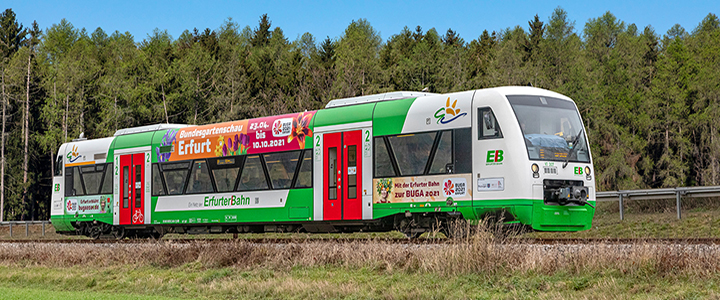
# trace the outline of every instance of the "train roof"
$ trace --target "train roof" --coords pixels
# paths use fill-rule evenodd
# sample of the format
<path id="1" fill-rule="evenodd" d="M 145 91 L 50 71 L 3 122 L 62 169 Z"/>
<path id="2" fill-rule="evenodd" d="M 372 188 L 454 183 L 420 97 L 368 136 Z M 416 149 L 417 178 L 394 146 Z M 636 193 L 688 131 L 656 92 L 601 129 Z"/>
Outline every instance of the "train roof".
<path id="1" fill-rule="evenodd" d="M 148 125 L 129 128 L 121 129 L 115 132 L 114 136 L 118 136 L 130 134 L 162 130 L 169 129 L 175 129 L 187 127 L 192 125 L 178 124 L 155 124 L 151 125 Z"/>
<path id="2" fill-rule="evenodd" d="M 418 97 L 436 95 L 440 94 L 425 92 L 399 91 L 395 92 L 392 92 L 377 94 L 362 96 L 345 98 L 337 99 L 329 101 L 325 108 L 329 108 L 345 106 L 358 104 L 405 99 Z"/>

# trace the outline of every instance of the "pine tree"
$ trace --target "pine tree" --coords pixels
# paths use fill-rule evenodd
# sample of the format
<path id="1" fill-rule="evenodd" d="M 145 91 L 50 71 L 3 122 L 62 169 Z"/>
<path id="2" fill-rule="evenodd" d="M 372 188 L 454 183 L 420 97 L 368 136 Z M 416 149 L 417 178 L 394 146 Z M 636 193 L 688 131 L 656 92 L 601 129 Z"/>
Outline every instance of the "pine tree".
<path id="1" fill-rule="evenodd" d="M 6 9 L 0 16 L 0 67 L 1 87 L 2 115 L 2 131 L 0 134 L 0 199 L 0 222 L 4 221 L 5 193 L 5 171 L 6 161 L 5 157 L 6 117 L 6 112 L 9 99 L 9 89 L 6 85 L 6 70 L 10 59 L 19 49 L 21 45 L 25 42 L 25 38 L 27 34 L 22 25 L 17 22 L 15 13 L 10 9 Z"/>

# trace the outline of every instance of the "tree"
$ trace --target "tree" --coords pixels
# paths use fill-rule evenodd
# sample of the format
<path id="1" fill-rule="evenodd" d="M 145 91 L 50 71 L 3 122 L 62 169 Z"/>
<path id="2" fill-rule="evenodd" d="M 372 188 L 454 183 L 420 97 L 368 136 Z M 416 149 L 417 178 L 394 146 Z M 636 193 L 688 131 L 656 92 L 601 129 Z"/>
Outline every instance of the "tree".
<path id="1" fill-rule="evenodd" d="M 370 24 L 366 19 L 360 19 L 352 22 L 345 30 L 343 35 L 338 42 L 336 50 L 336 69 L 338 73 L 338 77 L 335 83 L 335 88 L 339 97 L 349 97 L 374 93 L 379 91 L 380 89 L 377 79 L 380 73 L 379 60 L 378 56 L 381 44 L 381 39 L 378 33 Z"/>
<path id="2" fill-rule="evenodd" d="M 8 94 L 8 90 L 6 86 L 6 67 L 11 57 L 18 51 L 20 46 L 25 42 L 26 32 L 21 24 L 17 22 L 15 13 L 10 9 L 6 9 L 0 16 L 0 65 L 2 97 L 1 101 L 3 106 L 2 111 L 2 131 L 0 134 L 0 189 L 0 222 L 4 221 L 5 193 L 5 166 L 6 162 L 5 157 L 6 116 L 6 112 L 9 99 Z"/>
<path id="3" fill-rule="evenodd" d="M 23 174 L 23 208 L 33 199 L 28 199 L 28 172 L 29 148 L 30 133 L 29 123 L 30 115 L 30 102 L 32 74 L 32 60 L 35 54 L 37 45 L 39 44 L 39 38 L 42 32 L 39 28 L 37 22 L 33 22 L 31 30 L 29 32 L 30 38 L 25 41 L 25 45 L 28 47 L 27 66 L 26 96 L 25 107 L 23 117 L 24 148 L 23 155 L 23 168 L 22 166 Z M 25 216 L 21 219 L 24 220 Z"/>

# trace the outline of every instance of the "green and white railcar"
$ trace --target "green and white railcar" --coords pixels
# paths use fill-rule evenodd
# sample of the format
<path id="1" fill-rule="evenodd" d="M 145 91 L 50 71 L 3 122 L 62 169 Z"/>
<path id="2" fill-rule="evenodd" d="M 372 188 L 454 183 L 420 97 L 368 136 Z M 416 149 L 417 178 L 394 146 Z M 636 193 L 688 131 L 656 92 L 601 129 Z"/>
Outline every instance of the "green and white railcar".
<path id="1" fill-rule="evenodd" d="M 476 220 L 489 216 L 502 217 L 504 222 L 527 225 L 537 230 L 572 231 L 589 229 L 594 214 L 595 188 L 590 150 L 577 107 L 571 99 L 555 92 L 529 87 L 502 87 L 447 94 L 397 92 L 334 100 L 321 110 L 198 126 L 162 124 L 120 130 L 112 137 L 93 140 L 77 140 L 60 146 L 53 180 L 52 221 L 57 231 L 97 237 L 102 234 L 156 236 L 166 233 L 253 232 L 304 230 L 310 232 L 401 230 L 409 235 L 416 235 L 456 218 Z"/>

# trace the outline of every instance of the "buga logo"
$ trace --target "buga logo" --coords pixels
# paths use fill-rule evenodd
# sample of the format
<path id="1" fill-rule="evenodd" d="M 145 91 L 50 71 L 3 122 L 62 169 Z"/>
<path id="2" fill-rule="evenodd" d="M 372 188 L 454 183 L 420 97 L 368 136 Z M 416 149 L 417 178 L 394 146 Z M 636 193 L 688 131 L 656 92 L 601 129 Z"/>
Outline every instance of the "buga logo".
<path id="1" fill-rule="evenodd" d="M 291 134 L 292 128 L 292 118 L 284 118 L 282 119 L 278 119 L 273 122 L 272 129 L 272 133 L 274 137 L 283 137 L 288 136 Z"/>
<path id="2" fill-rule="evenodd" d="M 448 96 L 445 107 L 440 107 L 433 116 L 437 119 L 437 123 L 446 124 L 466 115 L 466 112 L 461 112 L 460 108 L 455 108 L 457 104 L 457 99 L 450 105 L 450 99 Z"/>
<path id="3" fill-rule="evenodd" d="M 67 158 L 70 164 L 76 161 L 80 156 L 77 149 L 77 145 L 74 145 L 71 151 L 67 153 Z"/>
<path id="4" fill-rule="evenodd" d="M 462 197 L 466 195 L 467 182 L 465 178 L 452 178 L 444 180 L 443 186 L 443 194 L 447 197 Z"/>
<path id="5" fill-rule="evenodd" d="M 78 206 L 77 199 L 69 199 L 66 203 L 66 207 L 67 213 L 73 213 L 77 212 L 78 208 Z"/>
<path id="6" fill-rule="evenodd" d="M 503 154 L 504 154 L 503 150 L 489 150 L 487 153 L 486 159 L 486 163 L 487 165 L 496 164 L 502 164 L 502 163 L 504 159 Z"/>

